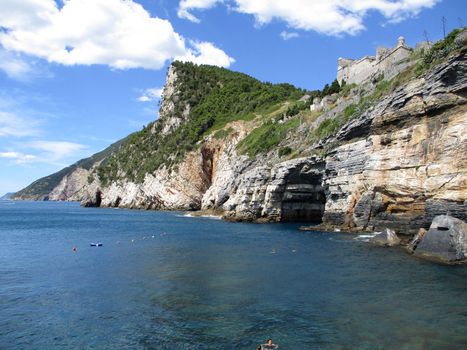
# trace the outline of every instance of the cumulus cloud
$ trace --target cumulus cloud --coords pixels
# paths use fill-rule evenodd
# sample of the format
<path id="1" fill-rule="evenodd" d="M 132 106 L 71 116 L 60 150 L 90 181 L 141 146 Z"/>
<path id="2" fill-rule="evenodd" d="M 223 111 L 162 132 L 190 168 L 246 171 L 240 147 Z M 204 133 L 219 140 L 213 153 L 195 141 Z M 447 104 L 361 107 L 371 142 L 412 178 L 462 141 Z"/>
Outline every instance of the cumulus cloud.
<path id="1" fill-rule="evenodd" d="M 145 90 L 144 90 L 141 96 L 139 98 L 138 96 L 138 101 L 143 102 L 157 101 L 158 100 L 161 98 L 163 92 L 163 88 L 149 88 Z"/>
<path id="2" fill-rule="evenodd" d="M 194 49 L 189 49 L 185 54 L 181 56 L 177 56 L 176 59 L 180 61 L 189 61 L 198 64 L 203 64 L 214 65 L 224 67 L 228 67 L 236 61 L 233 58 L 228 56 L 225 52 L 208 42 L 190 42 Z"/>
<path id="3" fill-rule="evenodd" d="M 23 164 L 30 163 L 38 159 L 37 158 L 37 157 L 33 155 L 14 151 L 9 151 L 5 152 L 0 152 L 0 158 L 4 158 L 12 160 L 16 163 L 19 164 Z"/>
<path id="4" fill-rule="evenodd" d="M 290 40 L 290 39 L 299 37 L 299 34 L 295 32 L 282 31 L 280 34 L 281 38 L 284 40 Z"/>
<path id="5" fill-rule="evenodd" d="M 433 7 L 439 0 L 286 0 L 225 0 L 224 3 L 228 6 L 232 6 L 236 12 L 253 15 L 258 25 L 265 25 L 274 19 L 286 22 L 290 28 L 316 32 L 328 35 L 355 34 L 365 29 L 363 21 L 366 14 L 370 11 L 376 11 L 380 13 L 390 22 L 398 22 L 408 17 L 416 15 L 425 8 Z M 210 0 L 181 0 L 179 7 L 179 16 L 196 22 L 200 20 L 187 11 L 194 9 L 200 10 L 212 7 L 218 1 Z"/>
<path id="6" fill-rule="evenodd" d="M 13 1 L 0 1 L 0 28 L 0 44 L 7 50 L 42 58 L 49 61 L 65 65 L 81 65 L 102 64 L 117 69 L 139 68 L 160 69 L 167 61 L 179 56 L 190 57 L 198 62 L 204 63 L 202 54 L 190 56 L 199 51 L 196 47 L 190 48 L 185 39 L 173 29 L 172 24 L 167 20 L 151 16 L 142 6 L 131 0 L 64 0 L 61 9 L 54 0 L 31 0 Z M 231 62 L 222 58 L 228 54 L 217 48 L 216 54 L 223 56 L 217 62 Z M 205 45 L 216 46 L 206 41 Z"/>
<path id="7" fill-rule="evenodd" d="M 275 19 L 285 21 L 289 27 L 297 29 L 310 30 L 329 35 L 356 34 L 364 29 L 363 20 L 368 11 L 377 11 L 390 21 L 399 21 L 409 16 L 417 15 L 422 9 L 434 6 L 438 0 L 398 0 L 394 1 L 386 0 L 292 0 L 285 1 L 278 0 L 235 0 L 237 12 L 253 15 L 259 25 L 264 25 Z"/>
<path id="8" fill-rule="evenodd" d="M 201 21 L 191 13 L 190 10 L 204 10 L 213 7 L 218 3 L 222 2 L 222 0 L 181 0 L 178 9 L 177 13 L 178 17 L 187 19 L 195 23 L 199 23 Z"/>

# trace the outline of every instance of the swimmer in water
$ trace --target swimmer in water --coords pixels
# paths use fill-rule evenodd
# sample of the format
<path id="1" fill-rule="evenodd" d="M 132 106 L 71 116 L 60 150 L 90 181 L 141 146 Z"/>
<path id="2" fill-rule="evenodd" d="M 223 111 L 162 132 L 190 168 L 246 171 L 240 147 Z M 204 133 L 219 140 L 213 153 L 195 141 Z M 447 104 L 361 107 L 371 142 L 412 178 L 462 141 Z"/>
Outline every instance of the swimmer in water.
<path id="1" fill-rule="evenodd" d="M 274 350 L 279 348 L 279 346 L 275 344 L 273 344 L 272 339 L 268 339 L 266 344 L 263 344 L 262 347 L 263 350 Z"/>
<path id="2" fill-rule="evenodd" d="M 75 245 L 73 245 L 72 250 L 73 252 L 77 252 L 77 246 Z"/>

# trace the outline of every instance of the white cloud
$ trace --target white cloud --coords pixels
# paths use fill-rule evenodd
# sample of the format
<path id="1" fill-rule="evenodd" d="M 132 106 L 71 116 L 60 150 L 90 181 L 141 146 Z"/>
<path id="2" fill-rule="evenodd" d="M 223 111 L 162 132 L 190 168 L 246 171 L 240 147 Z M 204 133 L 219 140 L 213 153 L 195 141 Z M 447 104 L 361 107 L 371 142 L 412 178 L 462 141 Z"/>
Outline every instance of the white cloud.
<path id="1" fill-rule="evenodd" d="M 237 6 L 235 11 L 253 15 L 259 25 L 264 25 L 275 19 L 285 21 L 289 27 L 297 29 L 310 30 L 329 35 L 356 34 L 364 29 L 363 19 L 369 11 L 377 11 L 390 21 L 398 21 L 404 18 L 418 14 L 422 9 L 431 7 L 440 0 L 398 0 L 394 1 L 386 0 L 289 0 L 235 0 Z"/>
<path id="2" fill-rule="evenodd" d="M 195 23 L 199 23 L 200 20 L 188 11 L 192 10 L 204 10 L 213 7 L 218 3 L 222 2 L 222 0 L 180 0 L 179 7 L 177 13 L 178 17 L 187 19 Z"/>
<path id="3" fill-rule="evenodd" d="M 20 164 L 30 163 L 38 159 L 37 158 L 37 157 L 33 155 L 23 153 L 14 151 L 10 151 L 6 152 L 0 152 L 0 158 L 4 158 L 13 160 L 15 163 Z"/>
<path id="4" fill-rule="evenodd" d="M 286 22 L 289 28 L 313 31 L 328 35 L 356 34 L 365 29 L 363 21 L 369 11 L 376 11 L 380 13 L 390 22 L 398 22 L 408 17 L 417 15 L 422 9 L 432 7 L 441 0 L 286 0 L 226 0 L 222 2 L 234 8 L 237 12 L 255 16 L 256 24 L 260 26 L 269 23 L 274 19 Z M 178 15 L 195 22 L 199 22 L 198 18 L 194 17 L 188 10 L 200 10 L 207 9 L 215 5 L 219 1 L 211 0 L 180 0 Z"/>
<path id="5" fill-rule="evenodd" d="M 282 31 L 280 34 L 281 38 L 284 40 L 290 40 L 290 39 L 299 37 L 299 34 L 295 32 Z"/>
<path id="6" fill-rule="evenodd" d="M 214 65 L 224 67 L 228 67 L 236 61 L 230 57 L 223 51 L 212 44 L 208 42 L 191 42 L 193 49 L 188 50 L 184 55 L 176 57 L 177 60 L 184 61 L 189 61 L 198 64 L 203 64 Z"/>
<path id="7" fill-rule="evenodd" d="M 10 136 L 17 137 L 34 136 L 40 132 L 37 128 L 38 122 L 25 117 L 21 117 L 13 113 L 0 110 L 0 137 L 6 137 Z"/>
<path id="8" fill-rule="evenodd" d="M 53 162 L 61 161 L 62 160 L 75 155 L 86 148 L 84 145 L 72 142 L 64 141 L 49 141 L 42 140 L 38 141 L 34 141 L 26 143 L 25 146 L 28 148 L 44 152 L 40 158 Z"/>
<path id="9" fill-rule="evenodd" d="M 139 98 L 138 96 L 138 101 L 143 102 L 157 101 L 158 100 L 161 98 L 163 92 L 163 88 L 149 88 L 145 90 L 144 90 L 141 96 Z"/>
<path id="10" fill-rule="evenodd" d="M 31 74 L 32 69 L 30 65 L 24 60 L 19 57 L 19 55 L 0 49 L 0 70 L 4 71 L 10 78 L 23 80 L 29 74 Z"/>
<path id="11" fill-rule="evenodd" d="M 0 158 L 8 159 L 17 164 L 42 163 L 63 166 L 68 165 L 72 158 L 84 155 L 82 151 L 88 148 L 84 145 L 77 143 L 65 141 L 58 141 L 38 140 L 36 141 L 25 142 L 16 146 L 20 151 L 10 149 L 6 151 L 0 152 Z"/>
<path id="12" fill-rule="evenodd" d="M 24 56 L 16 52 L 4 50 L 0 45 L 0 70 L 4 72 L 9 78 L 24 82 L 26 82 L 38 77 L 51 77 L 52 75 L 50 71 L 43 65 L 40 65 L 37 61 Z"/>
<path id="13" fill-rule="evenodd" d="M 159 69 L 169 60 L 179 56 L 189 56 L 198 63 L 207 58 L 200 52 L 198 56 L 191 56 L 194 52 L 198 52 L 196 47 L 190 48 L 183 37 L 175 31 L 169 21 L 151 16 L 142 6 L 131 0 L 64 0 L 61 9 L 54 0 L 1 0 L 0 5 L 0 26 L 7 29 L 0 31 L 0 43 L 6 50 L 18 52 L 65 65 L 81 65 L 102 64 L 118 69 L 140 68 Z M 202 43 L 214 47 L 212 43 Z M 222 50 L 215 48 L 227 56 Z M 230 63 L 229 59 L 222 62 Z"/>

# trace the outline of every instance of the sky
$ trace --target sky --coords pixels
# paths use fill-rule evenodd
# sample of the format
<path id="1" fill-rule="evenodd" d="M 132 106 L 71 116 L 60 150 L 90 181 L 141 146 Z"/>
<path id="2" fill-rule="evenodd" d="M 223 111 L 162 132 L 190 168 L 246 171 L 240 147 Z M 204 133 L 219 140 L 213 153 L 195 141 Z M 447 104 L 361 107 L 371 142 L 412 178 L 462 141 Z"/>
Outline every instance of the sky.
<path id="1" fill-rule="evenodd" d="M 443 37 L 442 16 L 446 18 L 446 33 L 467 21 L 467 2 L 463 0 L 58 0 L 0 0 L 0 194 L 17 191 L 33 181 L 95 153 L 156 119 L 159 101 L 168 67 L 173 60 L 191 61 L 200 64 L 211 64 L 246 73 L 261 80 L 276 83 L 287 82 L 306 89 L 319 89 L 336 78 L 337 57 L 359 58 L 365 55 L 373 55 L 377 46 L 393 47 L 401 34 L 411 47 L 428 37 L 432 42 Z"/>

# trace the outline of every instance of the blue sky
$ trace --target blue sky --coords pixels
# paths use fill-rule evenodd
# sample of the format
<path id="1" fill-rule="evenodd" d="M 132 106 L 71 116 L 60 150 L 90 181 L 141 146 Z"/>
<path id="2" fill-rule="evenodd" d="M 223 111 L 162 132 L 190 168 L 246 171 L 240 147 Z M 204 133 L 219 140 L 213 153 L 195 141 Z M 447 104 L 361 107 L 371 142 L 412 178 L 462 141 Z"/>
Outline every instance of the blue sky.
<path id="1" fill-rule="evenodd" d="M 1 0 L 0 9 L 0 194 L 18 190 L 40 177 L 47 175 L 100 150 L 157 118 L 158 100 L 168 66 L 173 58 L 222 66 L 249 74 L 263 81 L 288 82 L 303 88 L 318 89 L 335 78 L 337 57 L 356 58 L 374 53 L 376 46 L 392 47 L 402 34 L 409 45 L 424 40 L 424 30 L 432 41 L 442 38 L 441 16 L 447 17 L 447 31 L 465 24 L 467 3 L 463 0 L 177 0 Z"/>

